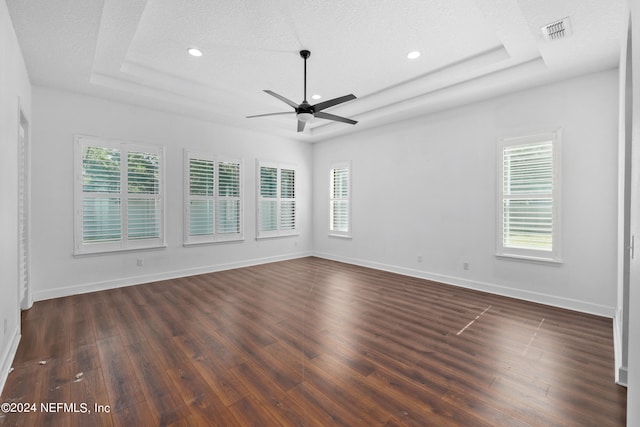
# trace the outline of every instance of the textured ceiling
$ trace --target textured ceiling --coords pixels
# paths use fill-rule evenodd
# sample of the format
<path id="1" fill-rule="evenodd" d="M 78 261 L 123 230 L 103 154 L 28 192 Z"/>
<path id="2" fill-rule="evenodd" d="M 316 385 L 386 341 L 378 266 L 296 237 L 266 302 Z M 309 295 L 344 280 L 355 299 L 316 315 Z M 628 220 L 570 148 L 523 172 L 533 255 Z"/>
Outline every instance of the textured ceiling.
<path id="1" fill-rule="evenodd" d="M 492 96 L 617 65 L 624 20 L 625 0 L 314 0 L 7 0 L 32 83 L 90 94 L 301 140 L 316 141 Z M 295 115 L 248 119 L 244 116 L 290 110 L 289 106 L 261 91 L 267 88 L 299 103 L 303 98 L 303 62 L 298 53 L 303 48 L 312 52 L 308 62 L 308 95 L 319 93 L 324 100 L 352 93 L 359 98 L 326 111 L 359 120 L 356 126 L 316 119 L 303 134 L 296 133 Z M 551 42 L 544 39 L 539 27 L 569 15 L 574 34 L 565 39 Z M 185 52 L 190 46 L 204 50 L 204 57 L 194 59 Z M 423 55 L 412 61 L 405 56 L 416 49 Z"/>

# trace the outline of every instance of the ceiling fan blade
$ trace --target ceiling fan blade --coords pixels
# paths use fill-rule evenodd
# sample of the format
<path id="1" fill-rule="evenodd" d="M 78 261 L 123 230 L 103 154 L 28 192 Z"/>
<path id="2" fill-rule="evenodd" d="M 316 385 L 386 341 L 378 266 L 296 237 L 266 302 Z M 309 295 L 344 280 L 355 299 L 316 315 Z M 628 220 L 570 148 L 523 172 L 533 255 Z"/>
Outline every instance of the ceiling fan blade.
<path id="1" fill-rule="evenodd" d="M 296 112 L 294 111 L 291 111 L 287 112 L 283 112 L 271 113 L 255 115 L 247 116 L 245 117 L 248 118 L 262 117 L 269 116 L 282 115 L 289 114 L 293 114 Z"/>
<path id="2" fill-rule="evenodd" d="M 313 115 L 317 118 L 320 118 L 330 120 L 341 122 L 354 125 L 358 122 L 357 121 L 339 116 L 323 112 L 318 112 Z"/>
<path id="3" fill-rule="evenodd" d="M 263 91 L 279 99 L 289 105 L 295 109 L 299 108 L 298 107 L 298 104 L 274 92 L 270 90 L 265 90 Z"/>
<path id="4" fill-rule="evenodd" d="M 298 120 L 297 132 L 302 132 L 304 129 L 306 124 L 307 123 L 301 120 Z"/>
<path id="5" fill-rule="evenodd" d="M 356 95 L 351 94 L 344 96 L 340 97 L 329 100 L 313 105 L 314 112 L 318 112 L 330 107 L 355 99 L 356 99 Z"/>

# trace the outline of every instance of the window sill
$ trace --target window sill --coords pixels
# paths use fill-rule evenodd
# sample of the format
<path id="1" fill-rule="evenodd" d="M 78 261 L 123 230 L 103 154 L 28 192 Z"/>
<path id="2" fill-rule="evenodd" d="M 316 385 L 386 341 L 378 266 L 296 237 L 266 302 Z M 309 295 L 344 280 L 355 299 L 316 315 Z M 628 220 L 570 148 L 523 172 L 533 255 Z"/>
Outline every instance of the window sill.
<path id="1" fill-rule="evenodd" d="M 73 256 L 76 257 L 95 256 L 112 254 L 121 253 L 141 251 L 158 250 L 166 249 L 168 247 L 165 243 L 164 245 L 144 246 L 128 248 L 108 249 L 89 251 L 74 251 Z"/>
<path id="2" fill-rule="evenodd" d="M 341 239 L 352 240 L 352 236 L 351 235 L 343 234 L 330 233 L 327 235 L 331 238 L 337 238 Z"/>
<path id="3" fill-rule="evenodd" d="M 288 233 L 270 234 L 258 236 L 256 236 L 256 240 L 261 240 L 274 239 L 288 237 L 295 237 L 300 236 L 300 233 L 296 231 L 297 232 Z"/>
<path id="4" fill-rule="evenodd" d="M 502 259 L 510 261 L 521 261 L 537 263 L 543 264 L 560 265 L 564 263 L 560 257 L 556 258 L 537 256 L 526 255 L 510 254 L 501 254 L 499 253 L 495 255 L 498 259 Z"/>
<path id="5" fill-rule="evenodd" d="M 223 239 L 211 240 L 193 241 L 187 242 L 183 242 L 183 246 L 186 247 L 221 244 L 228 243 L 236 243 L 245 241 L 244 237 L 238 237 L 236 238 Z"/>

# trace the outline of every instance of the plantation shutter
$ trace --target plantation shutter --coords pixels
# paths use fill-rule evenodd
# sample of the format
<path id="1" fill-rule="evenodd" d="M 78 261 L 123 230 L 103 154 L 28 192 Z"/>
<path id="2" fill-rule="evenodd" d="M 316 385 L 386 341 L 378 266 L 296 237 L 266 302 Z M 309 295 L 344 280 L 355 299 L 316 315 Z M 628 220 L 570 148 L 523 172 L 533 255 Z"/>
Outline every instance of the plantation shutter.
<path id="1" fill-rule="evenodd" d="M 257 238 L 290 235 L 297 233 L 297 212 L 296 189 L 296 170 L 292 167 L 287 167 L 275 164 L 258 163 L 259 188 L 258 201 L 258 216 Z"/>
<path id="2" fill-rule="evenodd" d="M 242 194 L 241 177 L 241 162 L 237 160 L 216 160 L 213 156 L 209 155 L 186 153 L 187 164 L 187 198 L 185 202 L 187 206 L 185 233 L 185 244 L 202 243 L 221 241 L 239 240 L 243 239 L 241 198 Z"/>
<path id="3" fill-rule="evenodd" d="M 259 214 L 259 232 L 277 231 L 278 227 L 278 177 L 277 168 L 273 167 L 260 167 L 260 187 Z"/>
<path id="4" fill-rule="evenodd" d="M 22 308 L 26 308 L 29 304 L 27 293 L 30 281 L 30 256 L 29 252 L 30 248 L 30 236 L 29 211 L 30 207 L 29 163 L 27 133 L 27 127 L 28 125 L 21 112 L 21 119 L 19 125 L 19 134 L 18 149 L 19 153 L 18 198 L 18 233 L 19 251 L 18 255 L 20 300 Z"/>
<path id="5" fill-rule="evenodd" d="M 188 210 L 189 236 L 213 236 L 214 232 L 215 209 L 214 190 L 215 179 L 213 160 L 193 158 L 189 159 L 189 206 Z"/>
<path id="6" fill-rule="evenodd" d="M 141 152 L 128 152 L 128 176 L 127 227 L 129 240 L 156 238 L 160 237 L 161 210 L 159 192 L 160 188 L 159 179 L 159 156 L 153 153 Z"/>
<path id="7" fill-rule="evenodd" d="M 350 231 L 350 180 L 349 165 L 345 165 L 337 166 L 330 169 L 330 218 L 329 229 L 331 234 L 342 235 L 348 235 Z"/>
<path id="8" fill-rule="evenodd" d="M 503 237 L 505 247 L 511 247 L 551 251 L 552 247 L 552 239 L 553 217 L 552 213 L 553 191 L 553 159 L 551 142 L 504 148 L 504 155 L 504 224 Z"/>
<path id="9" fill-rule="evenodd" d="M 218 167 L 218 216 L 217 231 L 221 234 L 238 234 L 241 230 L 241 209 L 240 164 L 233 162 L 219 162 Z"/>
<path id="10" fill-rule="evenodd" d="M 296 227 L 296 212 L 295 189 L 295 171 L 291 169 L 281 169 L 280 177 L 281 185 L 281 199 L 280 222 L 280 230 L 294 230 Z"/>
<path id="11" fill-rule="evenodd" d="M 122 237 L 121 226 L 121 154 L 119 149 L 91 146 L 84 146 L 82 150 L 82 244 L 120 241 Z"/>
<path id="12" fill-rule="evenodd" d="M 548 258 L 556 258 L 558 246 L 558 188 L 558 167 L 553 134 L 545 135 L 536 138 L 518 139 L 504 143 L 501 152 L 501 225 L 500 246 L 505 253 L 519 255 Z"/>
<path id="13" fill-rule="evenodd" d="M 140 248 L 159 247 L 163 245 L 163 231 L 164 227 L 162 175 L 163 149 L 158 147 L 103 140 L 92 137 L 76 136 L 76 238 L 75 253 L 90 253 Z"/>

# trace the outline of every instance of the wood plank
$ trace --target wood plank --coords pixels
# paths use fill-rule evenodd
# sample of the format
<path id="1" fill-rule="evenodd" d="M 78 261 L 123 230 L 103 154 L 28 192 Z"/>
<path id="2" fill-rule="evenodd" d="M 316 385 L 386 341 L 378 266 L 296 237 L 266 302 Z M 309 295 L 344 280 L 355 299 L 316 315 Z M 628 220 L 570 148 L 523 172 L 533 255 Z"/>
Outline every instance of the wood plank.
<path id="1" fill-rule="evenodd" d="M 297 386 L 287 393 L 300 406 L 304 408 L 309 417 L 326 426 L 341 426 L 345 427 L 366 426 L 370 425 L 368 419 L 363 419 L 346 409 L 318 390 L 309 383 L 305 382 Z"/>
<path id="2" fill-rule="evenodd" d="M 70 403 L 86 403 L 90 411 L 88 414 L 74 415 L 70 417 L 72 427 L 80 427 L 88 425 L 99 427 L 109 427 L 113 425 L 111 411 L 111 407 L 105 408 L 108 405 L 109 399 L 105 386 L 102 370 L 98 369 L 82 372 L 82 376 L 73 380 L 70 387 Z M 98 412 L 96 410 L 97 405 L 101 405 L 105 409 Z"/>
<path id="3" fill-rule="evenodd" d="M 273 382 L 259 370 L 247 362 L 231 368 L 233 375 L 240 380 L 255 399 L 283 426 L 314 426 L 323 427 L 323 425 L 308 417 L 304 408 L 300 406 L 287 395 L 285 391 L 273 386 Z"/>
<path id="4" fill-rule="evenodd" d="M 102 370 L 109 399 L 108 404 L 111 406 L 113 413 L 121 412 L 138 403 L 144 401 L 144 396 L 142 390 L 135 373 L 135 370 L 129 359 L 126 349 L 119 336 L 113 336 L 108 338 L 100 340 L 96 342 L 101 361 Z"/>
<path id="5" fill-rule="evenodd" d="M 240 425 L 247 426 L 272 426 L 276 427 L 282 425 L 256 400 L 251 397 L 246 397 L 228 407 L 229 410 L 238 421 Z"/>
<path id="6" fill-rule="evenodd" d="M 123 408 L 117 411 L 112 414 L 113 422 L 114 427 L 146 426 L 151 426 L 156 424 L 151 410 L 144 400 Z"/>
<path id="7" fill-rule="evenodd" d="M 188 406 L 190 414 L 189 418 L 191 422 L 189 426 L 213 426 L 245 427 L 245 425 L 241 424 L 225 406 L 217 399 L 209 399 L 205 397 L 194 401 Z"/>
<path id="8" fill-rule="evenodd" d="M 185 355 L 189 357 L 191 364 L 202 378 L 211 388 L 224 405 L 228 406 L 242 399 L 247 396 L 247 392 L 243 385 L 227 370 L 225 366 L 217 362 L 216 358 L 207 356 L 207 348 L 198 340 L 187 334 L 186 335 L 172 338 L 175 344 Z"/>
<path id="9" fill-rule="evenodd" d="M 134 370 L 140 383 L 147 402 L 154 418 L 156 425 L 168 425 L 179 421 L 190 414 L 185 404 L 180 397 L 173 389 L 173 385 L 166 377 L 166 373 L 157 362 L 154 356 L 154 351 L 148 346 L 139 343 L 127 346 L 127 351 L 130 356 Z"/>

